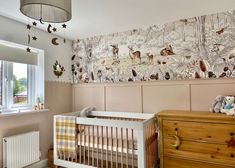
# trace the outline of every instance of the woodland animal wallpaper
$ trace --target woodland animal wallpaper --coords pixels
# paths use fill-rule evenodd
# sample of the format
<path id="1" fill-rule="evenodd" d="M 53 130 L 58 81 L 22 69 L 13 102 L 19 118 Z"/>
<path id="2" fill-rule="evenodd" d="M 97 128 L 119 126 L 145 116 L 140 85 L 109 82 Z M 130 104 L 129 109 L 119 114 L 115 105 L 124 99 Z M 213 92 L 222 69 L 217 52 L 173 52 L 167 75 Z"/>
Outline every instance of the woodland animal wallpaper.
<path id="1" fill-rule="evenodd" d="M 202 78 L 224 78 L 235 77 L 235 11 L 229 11 L 221 13 L 184 19 L 162 25 L 155 25 L 140 29 L 134 29 L 129 31 L 77 40 L 73 42 L 72 72 L 74 83 L 125 82 L 145 81 L 168 80 L 201 79 Z"/>

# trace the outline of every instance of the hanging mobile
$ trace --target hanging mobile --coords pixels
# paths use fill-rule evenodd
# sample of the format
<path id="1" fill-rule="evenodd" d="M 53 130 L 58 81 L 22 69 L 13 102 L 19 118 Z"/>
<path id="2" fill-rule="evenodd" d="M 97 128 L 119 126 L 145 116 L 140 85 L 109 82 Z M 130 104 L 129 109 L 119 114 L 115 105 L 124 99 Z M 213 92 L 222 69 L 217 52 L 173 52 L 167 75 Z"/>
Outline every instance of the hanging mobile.
<path id="1" fill-rule="evenodd" d="M 34 36 L 31 38 L 36 41 L 38 39 L 36 38 L 38 37 Z"/>
<path id="2" fill-rule="evenodd" d="M 58 46 L 60 44 L 57 42 L 58 38 L 54 37 L 56 38 L 52 38 L 51 43 L 56 46 Z"/>
<path id="3" fill-rule="evenodd" d="M 53 26 L 52 31 L 55 32 L 57 31 L 57 27 L 56 29 L 55 24 L 51 25 Z"/>
<path id="4" fill-rule="evenodd" d="M 35 21 L 32 22 L 33 26 L 37 27 L 35 26 L 37 26 L 37 22 Z"/>
<path id="5" fill-rule="evenodd" d="M 67 26 L 68 25 L 64 24 L 63 23 L 62 28 L 66 28 Z"/>
<path id="6" fill-rule="evenodd" d="M 31 25 L 29 24 L 27 24 L 26 27 L 28 31 L 28 37 L 27 41 L 28 45 L 30 44 L 31 40 L 30 29 L 31 31 Z M 31 48 L 30 50 L 29 45 L 26 49 L 27 52 L 31 52 Z"/>
<path id="7" fill-rule="evenodd" d="M 28 47 L 27 46 L 26 51 L 30 53 L 31 51 L 32 50 Z"/>
<path id="8" fill-rule="evenodd" d="M 42 4 L 40 4 L 40 19 L 39 20 L 41 24 L 44 24 L 42 20 Z"/>
<path id="9" fill-rule="evenodd" d="M 31 28 L 31 27 L 28 23 L 27 26 L 26 26 L 29 31 Z"/>
<path id="10" fill-rule="evenodd" d="M 30 32 L 31 26 L 29 24 L 25 27 L 27 27 L 28 33 L 28 43 L 29 45 L 31 40 L 30 39 L 31 37 Z"/>
<path id="11" fill-rule="evenodd" d="M 52 27 L 50 23 L 47 28 L 48 33 L 52 33 L 51 28 Z"/>
<path id="12" fill-rule="evenodd" d="M 57 28 L 55 26 L 52 30 L 54 31 L 52 32 L 56 32 L 57 30 Z"/>
<path id="13" fill-rule="evenodd" d="M 36 41 L 37 39 L 36 35 L 35 37 L 35 29 L 33 29 L 33 33 L 34 35 L 32 36 L 32 40 Z M 37 26 L 37 22 L 35 21 L 33 21 L 32 24 L 35 28 Z"/>
<path id="14" fill-rule="evenodd" d="M 31 38 L 30 34 L 28 34 L 28 44 L 30 44 Z"/>
<path id="15" fill-rule="evenodd" d="M 63 29 L 64 36 L 64 40 L 63 38 L 64 43 L 66 43 L 65 34 L 65 30 L 67 27 L 67 25 L 65 24 L 63 24 L 62 27 L 64 30 Z"/>

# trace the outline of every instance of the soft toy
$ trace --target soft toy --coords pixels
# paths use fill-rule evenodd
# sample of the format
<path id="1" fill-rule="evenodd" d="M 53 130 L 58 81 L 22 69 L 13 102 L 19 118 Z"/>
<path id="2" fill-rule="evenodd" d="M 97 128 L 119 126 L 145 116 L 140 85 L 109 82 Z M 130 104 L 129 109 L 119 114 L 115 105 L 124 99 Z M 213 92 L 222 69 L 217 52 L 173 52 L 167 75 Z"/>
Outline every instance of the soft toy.
<path id="1" fill-rule="evenodd" d="M 224 99 L 221 109 L 222 114 L 223 113 L 226 113 L 228 115 L 235 115 L 235 107 L 234 109 L 235 97 L 233 96 L 226 96 Z"/>
<path id="2" fill-rule="evenodd" d="M 78 117 L 90 117 L 91 116 L 91 112 L 96 109 L 92 107 L 86 107 L 82 109 L 79 114 Z"/>
<path id="3" fill-rule="evenodd" d="M 234 109 L 231 109 L 225 113 L 228 115 L 235 116 L 235 109 L 233 108 Z"/>
<path id="4" fill-rule="evenodd" d="M 211 112 L 216 112 L 217 113 L 221 112 L 220 109 L 221 111 L 222 104 L 224 100 L 225 96 L 219 95 L 214 99 L 214 100 L 212 104 L 212 107 L 210 109 Z"/>

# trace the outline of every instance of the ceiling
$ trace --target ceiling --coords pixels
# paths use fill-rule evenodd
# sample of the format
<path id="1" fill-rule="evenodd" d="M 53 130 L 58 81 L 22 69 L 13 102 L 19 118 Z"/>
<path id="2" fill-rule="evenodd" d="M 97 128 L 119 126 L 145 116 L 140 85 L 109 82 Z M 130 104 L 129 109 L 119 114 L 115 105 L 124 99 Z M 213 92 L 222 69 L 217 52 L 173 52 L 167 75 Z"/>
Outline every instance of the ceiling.
<path id="1" fill-rule="evenodd" d="M 144 27 L 155 24 L 165 23 L 179 19 L 208 14 L 235 9 L 235 0 L 72 0 L 72 20 L 67 23 L 68 27 L 65 33 L 66 38 L 71 39 L 71 40 L 85 38 L 93 36 L 106 34 Z M 29 19 L 22 15 L 19 10 L 19 4 L 20 0 L 0 0 L 0 14 L 7 17 L 14 19 L 21 22 L 28 23 Z M 63 30 L 61 29 L 55 34 L 62 36 L 64 35 Z M 46 27 L 39 24 L 40 29 L 46 30 Z M 54 25 L 59 27 L 62 25 Z"/>

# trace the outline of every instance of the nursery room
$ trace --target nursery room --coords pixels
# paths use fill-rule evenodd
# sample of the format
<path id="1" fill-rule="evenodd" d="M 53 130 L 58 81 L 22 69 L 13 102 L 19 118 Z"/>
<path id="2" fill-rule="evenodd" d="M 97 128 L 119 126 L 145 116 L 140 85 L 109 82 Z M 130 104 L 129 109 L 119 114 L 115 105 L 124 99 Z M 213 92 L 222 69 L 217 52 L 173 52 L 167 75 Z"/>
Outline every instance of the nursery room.
<path id="1" fill-rule="evenodd" d="M 104 0 L 0 0 L 0 167 L 5 168 L 155 168 L 235 168 L 235 0 L 120 0 L 116 1 Z"/>

